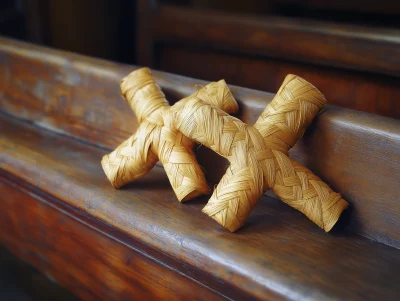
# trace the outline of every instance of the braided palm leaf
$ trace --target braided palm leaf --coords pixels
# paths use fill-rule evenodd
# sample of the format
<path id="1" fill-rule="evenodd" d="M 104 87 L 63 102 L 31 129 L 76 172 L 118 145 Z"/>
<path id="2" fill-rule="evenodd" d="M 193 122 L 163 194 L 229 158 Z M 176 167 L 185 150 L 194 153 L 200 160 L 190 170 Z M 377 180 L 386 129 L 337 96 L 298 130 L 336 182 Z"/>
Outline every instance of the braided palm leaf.
<path id="1" fill-rule="evenodd" d="M 326 101 L 323 95 L 314 87 L 302 78 L 292 75 L 288 75 L 274 99 L 266 108 L 254 126 L 250 126 L 220 110 L 205 103 L 196 97 L 188 98 L 180 109 L 175 114 L 177 129 L 186 136 L 205 145 L 230 161 L 230 165 L 203 211 L 223 226 L 233 232 L 242 226 L 253 208 L 266 189 L 272 189 L 278 197 L 291 206 L 302 212 L 321 228 L 328 232 L 337 221 L 341 213 L 348 205 L 344 199 L 310 171 L 294 160 L 288 157 L 288 151 L 303 134 L 305 130 L 317 113 L 324 108 Z"/>
<path id="2" fill-rule="evenodd" d="M 210 191 L 202 171 L 194 156 L 192 149 L 194 143 L 179 132 L 175 127 L 172 110 L 159 86 L 155 82 L 148 68 L 143 68 L 133 72 L 121 81 L 122 94 L 128 102 L 138 118 L 140 125 L 136 133 L 125 141 L 111 153 L 103 157 L 102 166 L 106 175 L 114 187 L 118 188 L 143 176 L 151 170 L 158 160 L 163 164 L 173 189 L 179 201 L 184 201 L 202 194 L 208 194 Z M 237 111 L 238 107 L 224 80 L 212 83 L 199 90 L 193 95 L 212 105 L 232 113 Z M 174 105 L 175 111 L 180 105 L 180 101 Z"/>

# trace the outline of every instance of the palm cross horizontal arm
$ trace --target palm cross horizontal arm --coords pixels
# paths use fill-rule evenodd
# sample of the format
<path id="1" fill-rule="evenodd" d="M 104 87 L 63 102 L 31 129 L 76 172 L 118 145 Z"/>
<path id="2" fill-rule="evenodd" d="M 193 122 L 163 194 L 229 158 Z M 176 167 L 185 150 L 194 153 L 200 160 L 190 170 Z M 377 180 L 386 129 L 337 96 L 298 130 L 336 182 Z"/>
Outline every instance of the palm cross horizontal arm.
<path id="1" fill-rule="evenodd" d="M 288 151 L 302 135 L 312 120 L 324 107 L 326 102 L 325 98 L 317 89 L 302 78 L 292 75 L 288 75 L 277 94 L 261 115 L 254 126 L 250 126 L 220 110 L 207 104 L 195 97 L 187 98 L 180 109 L 175 114 L 177 129 L 186 136 L 197 142 L 203 144 L 229 160 L 230 166 L 215 189 L 209 201 L 203 211 L 233 233 L 242 226 L 264 191 L 270 188 L 285 202 L 303 213 L 316 224 L 327 232 L 333 227 L 342 212 L 349 205 L 343 198 L 309 170 L 294 160 L 288 157 Z"/>
<path id="2" fill-rule="evenodd" d="M 203 173 L 192 150 L 194 142 L 184 136 L 176 129 L 172 111 L 179 107 L 180 101 L 171 107 L 160 88 L 155 82 L 149 69 L 143 68 L 133 72 L 121 81 L 121 92 L 135 113 L 140 124 L 137 132 L 125 141 L 111 153 L 104 156 L 101 163 L 105 173 L 114 187 L 118 188 L 143 176 L 149 172 L 159 160 L 162 163 L 175 193 L 179 201 L 184 201 L 203 194 L 208 194 L 210 190 Z M 202 88 L 192 95 L 227 112 L 234 113 L 239 109 L 224 80 L 212 83 Z"/>

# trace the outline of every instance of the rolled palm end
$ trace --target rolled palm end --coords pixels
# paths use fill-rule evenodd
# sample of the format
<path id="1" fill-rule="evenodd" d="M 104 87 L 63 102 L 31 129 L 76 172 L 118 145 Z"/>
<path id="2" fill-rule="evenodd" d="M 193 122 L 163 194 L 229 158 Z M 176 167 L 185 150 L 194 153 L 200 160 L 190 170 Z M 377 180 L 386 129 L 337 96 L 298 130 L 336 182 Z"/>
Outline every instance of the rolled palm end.
<path id="1" fill-rule="evenodd" d="M 312 221 L 325 231 L 329 232 L 338 221 L 342 212 L 350 205 L 342 198 L 340 194 L 335 192 L 323 181 L 309 170 L 294 160 L 279 152 L 275 151 L 276 161 L 275 169 L 278 170 L 272 188 L 276 195 L 286 203 L 306 215 Z M 285 175 L 282 171 L 289 174 Z"/>
<path id="2" fill-rule="evenodd" d="M 101 164 L 105 174 L 113 187 L 118 189 L 123 186 L 138 179 L 148 173 L 158 161 L 158 157 L 149 149 L 148 145 L 144 146 L 141 142 L 141 140 L 137 141 L 137 136 L 134 135 L 126 140 L 113 151 L 102 158 Z"/>
<path id="3" fill-rule="evenodd" d="M 218 222 L 218 223 L 231 232 L 235 232 L 244 225 L 252 210 L 264 192 L 263 187 L 263 176 L 261 168 L 255 164 L 250 155 L 247 164 L 249 166 L 241 166 L 241 168 L 233 169 L 231 165 L 214 191 L 212 196 L 202 211 L 204 213 Z"/>
<path id="4" fill-rule="evenodd" d="M 198 165 L 192 150 L 187 150 L 180 157 L 178 152 L 171 151 L 174 156 L 170 156 L 171 161 L 166 162 L 165 160 L 161 160 L 172 187 L 177 198 L 180 202 L 184 202 L 200 196 L 210 194 L 210 190 L 203 173 Z"/>
<path id="5" fill-rule="evenodd" d="M 146 174 L 150 171 L 157 161 L 156 157 L 154 162 L 140 167 L 141 168 L 134 173 L 125 170 L 119 167 L 122 163 L 118 164 L 113 163 L 112 157 L 112 153 L 102 157 L 101 164 L 104 172 L 110 182 L 114 188 L 118 189 L 127 184 L 135 181 Z M 124 159 L 119 160 L 123 161 Z"/>
<path id="6" fill-rule="evenodd" d="M 117 172 L 114 168 L 113 170 L 111 163 L 110 165 L 110 159 L 108 154 L 106 155 L 104 155 L 101 161 L 101 164 L 104 172 L 110 182 L 114 188 L 118 189 L 122 186 L 117 180 Z"/>
<path id="7" fill-rule="evenodd" d="M 200 188 L 194 188 L 192 191 L 185 195 L 181 198 L 177 196 L 179 201 L 182 202 L 188 201 L 201 196 L 210 194 L 211 190 L 210 189 L 207 184 L 207 186 Z"/>
<path id="8" fill-rule="evenodd" d="M 159 154 L 159 158 L 164 168 L 173 189 L 179 201 L 182 202 L 192 199 L 201 195 L 210 194 L 210 189 L 202 171 L 191 148 L 187 148 L 184 144 L 186 140 L 181 133 L 175 131 L 169 135 L 166 130 L 164 137 L 168 140 L 176 139 L 171 143 L 167 142 L 163 145 L 162 150 Z"/>

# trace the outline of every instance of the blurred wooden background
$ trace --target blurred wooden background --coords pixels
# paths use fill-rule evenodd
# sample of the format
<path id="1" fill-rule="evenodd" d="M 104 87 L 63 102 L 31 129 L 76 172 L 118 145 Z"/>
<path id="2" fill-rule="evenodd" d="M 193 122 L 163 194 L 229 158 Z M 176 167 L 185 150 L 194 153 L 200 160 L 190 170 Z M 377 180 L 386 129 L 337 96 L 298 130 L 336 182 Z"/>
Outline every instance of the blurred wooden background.
<path id="1" fill-rule="evenodd" d="M 5 35 L 80 53 L 123 62 L 149 66 L 157 69 L 208 80 L 226 79 L 228 83 L 275 93 L 287 73 L 295 73 L 310 81 L 324 93 L 330 103 L 341 106 L 396 118 L 400 117 L 400 1 L 347 0 L 329 1 L 307 0 L 248 0 L 244 1 L 228 0 L 136 0 L 82 0 L 62 1 L 40 0 L 6 0 L 1 3 L 0 32 Z"/>

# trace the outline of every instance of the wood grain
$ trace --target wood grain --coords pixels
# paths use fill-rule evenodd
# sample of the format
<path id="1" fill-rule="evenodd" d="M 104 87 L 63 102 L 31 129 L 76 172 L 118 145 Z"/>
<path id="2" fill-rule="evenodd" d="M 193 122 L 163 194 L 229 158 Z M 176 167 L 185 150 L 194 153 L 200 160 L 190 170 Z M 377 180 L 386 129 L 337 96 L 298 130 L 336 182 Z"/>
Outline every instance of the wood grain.
<path id="1" fill-rule="evenodd" d="M 50 197 L 35 195 L 35 187 L 23 188 L 16 182 L 0 177 L 0 189 L 2 193 L 0 199 L 2 206 L 0 213 L 1 226 L 0 231 L 1 243 L 6 245 L 12 252 L 30 263 L 83 300 L 166 300 L 222 300 L 226 298 L 194 281 L 181 273 L 166 266 L 142 251 L 138 251 L 132 239 L 127 238 L 129 244 L 124 243 L 112 236 L 114 230 L 109 226 L 103 225 L 107 232 L 102 232 L 91 219 L 75 211 L 71 207 L 61 205 Z"/>
<path id="2" fill-rule="evenodd" d="M 274 298 L 297 299 L 305 298 L 322 299 L 328 298 L 362 300 L 368 299 L 395 300 L 399 293 L 399 283 L 400 254 L 399 250 L 354 235 L 345 231 L 338 231 L 334 234 L 327 235 L 301 214 L 275 199 L 265 196 L 250 216 L 246 227 L 234 234 L 227 232 L 201 212 L 206 200 L 202 199 L 184 204 L 177 202 L 163 169 L 155 167 L 148 176 L 122 190 L 113 190 L 101 170 L 100 159 L 108 151 L 5 117 L 1 121 L 2 132 L 0 148 L 0 166 L 5 172 L 17 175 L 24 181 L 76 208 L 115 227 L 117 231 L 126 233 L 143 244 L 180 262 L 177 270 L 230 298 L 240 299 L 236 292 L 241 291 L 244 296 L 260 299 Z M 380 223 L 390 219 L 395 227 L 400 213 L 394 200 L 391 211 L 381 211 L 374 223 Z M 21 202 L 12 202 L 19 210 L 2 210 L 2 214 L 9 215 L 24 225 L 23 220 L 18 218 L 19 211 L 25 209 Z M 380 204 L 376 203 L 374 210 L 379 209 Z M 364 207 L 357 207 L 356 214 Z M 354 120 L 354 115 L 348 117 Z"/>

